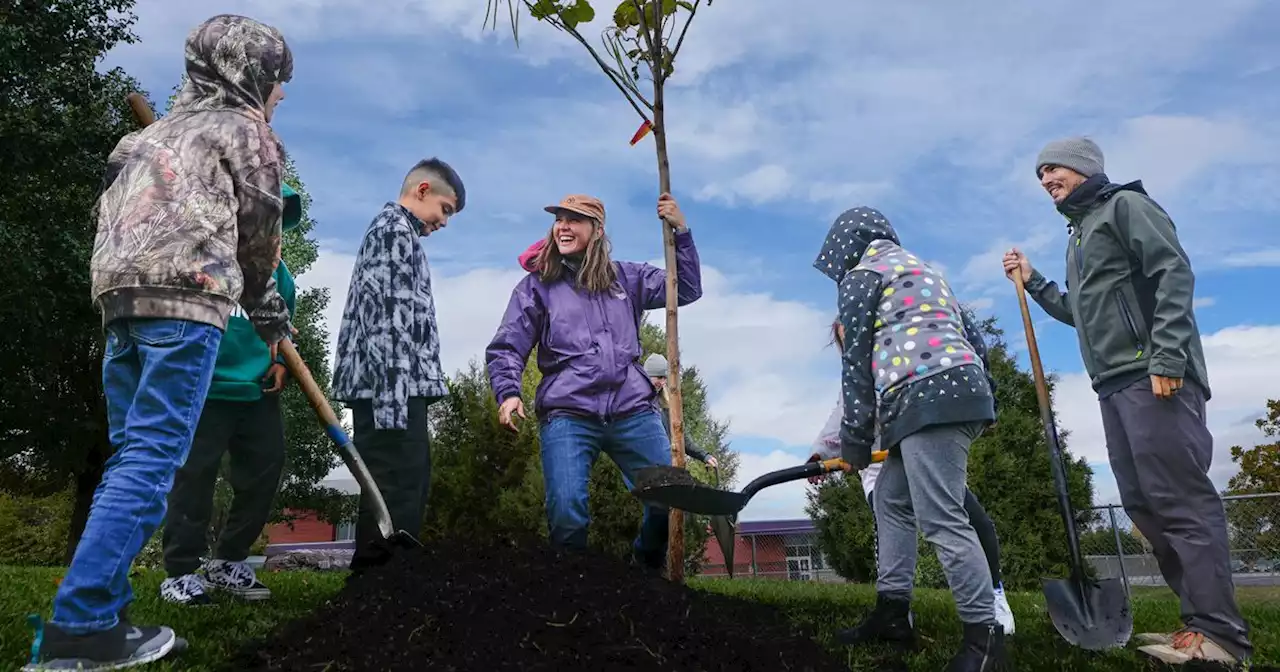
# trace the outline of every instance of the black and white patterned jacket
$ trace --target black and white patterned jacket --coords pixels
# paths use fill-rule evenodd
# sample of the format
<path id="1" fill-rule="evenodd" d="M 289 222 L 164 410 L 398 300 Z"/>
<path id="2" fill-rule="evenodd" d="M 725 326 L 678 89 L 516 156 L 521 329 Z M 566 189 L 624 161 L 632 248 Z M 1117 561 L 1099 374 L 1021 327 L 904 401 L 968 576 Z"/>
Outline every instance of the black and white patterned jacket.
<path id="1" fill-rule="evenodd" d="M 337 343 L 332 397 L 340 401 L 372 399 L 376 429 L 406 429 L 409 399 L 422 396 L 430 402 L 446 396 L 447 390 L 439 358 L 439 338 L 427 256 L 419 241 L 423 223 L 403 206 L 388 202 L 376 216 L 366 232 L 354 264 Z"/>

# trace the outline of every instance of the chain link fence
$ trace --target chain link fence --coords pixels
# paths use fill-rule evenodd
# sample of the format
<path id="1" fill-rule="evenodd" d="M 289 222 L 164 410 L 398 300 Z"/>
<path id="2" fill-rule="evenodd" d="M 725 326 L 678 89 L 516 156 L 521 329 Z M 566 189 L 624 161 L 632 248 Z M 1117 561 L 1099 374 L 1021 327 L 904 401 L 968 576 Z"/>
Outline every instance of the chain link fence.
<path id="1" fill-rule="evenodd" d="M 1227 519 L 1232 572 L 1235 585 L 1280 585 L 1280 493 L 1223 496 Z M 1081 535 L 1081 552 L 1100 578 L 1122 578 L 1127 586 L 1161 586 L 1165 584 L 1149 542 L 1137 528 L 1119 503 L 1092 508 L 1100 516 L 1094 527 Z"/>
<path id="2" fill-rule="evenodd" d="M 804 530 L 805 524 L 795 521 L 785 521 L 776 525 L 778 529 L 752 530 L 752 523 L 743 523 L 736 534 L 732 558 L 734 576 L 793 581 L 843 582 L 841 578 L 828 565 L 818 545 L 818 535 L 812 529 Z M 699 574 L 708 577 L 727 577 L 727 563 L 713 535 L 707 546 L 706 559 Z M 785 529 L 786 522 L 790 522 L 795 529 Z"/>

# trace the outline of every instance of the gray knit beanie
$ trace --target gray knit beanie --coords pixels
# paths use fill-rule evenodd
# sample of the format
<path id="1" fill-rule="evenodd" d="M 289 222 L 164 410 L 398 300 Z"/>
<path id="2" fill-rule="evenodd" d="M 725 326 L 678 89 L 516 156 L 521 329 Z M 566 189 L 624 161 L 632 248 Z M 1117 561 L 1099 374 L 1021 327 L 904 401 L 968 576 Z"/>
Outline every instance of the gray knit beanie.
<path id="1" fill-rule="evenodd" d="M 1039 179 L 1041 170 L 1046 165 L 1056 165 L 1065 167 L 1075 171 L 1087 178 L 1104 171 L 1104 157 L 1101 149 L 1094 141 L 1083 137 L 1073 137 L 1049 142 L 1040 153 L 1036 162 L 1036 175 Z"/>
<path id="2" fill-rule="evenodd" d="M 651 354 L 645 361 L 643 366 L 646 374 L 650 377 L 657 378 L 663 378 L 668 376 L 668 362 L 661 354 Z"/>

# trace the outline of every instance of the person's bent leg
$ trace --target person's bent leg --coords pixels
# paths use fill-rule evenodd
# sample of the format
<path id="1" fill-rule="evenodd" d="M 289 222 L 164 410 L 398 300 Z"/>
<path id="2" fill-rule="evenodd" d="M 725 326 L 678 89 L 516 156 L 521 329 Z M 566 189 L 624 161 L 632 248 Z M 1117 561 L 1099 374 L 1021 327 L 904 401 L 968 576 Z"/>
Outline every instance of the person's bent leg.
<path id="1" fill-rule="evenodd" d="M 257 579 L 256 572 L 246 562 L 253 545 L 261 535 L 270 517 L 285 465 L 286 443 L 279 394 L 265 394 L 258 401 L 240 403 L 244 420 L 231 441 L 228 481 L 233 493 L 233 499 L 212 560 L 207 568 L 208 581 L 216 588 L 247 600 L 262 600 L 270 597 L 270 590 Z"/>
<path id="2" fill-rule="evenodd" d="M 186 459 L 206 399 L 222 331 L 212 326 L 178 319 L 119 320 L 108 329 L 103 375 L 116 451 L 108 461 L 101 485 L 95 494 L 86 525 L 69 568 L 54 599 L 53 616 L 46 629 L 41 649 L 32 656 L 41 662 L 79 658 L 106 665 L 132 664 L 159 659 L 180 643 L 169 628 L 137 628 L 134 635 L 121 613 L 133 599 L 128 573 L 134 559 L 164 517 L 175 472 Z"/>
<path id="3" fill-rule="evenodd" d="M 556 547 L 573 550 L 586 549 L 589 524 L 589 478 L 603 439 L 603 429 L 599 423 L 591 419 L 557 415 L 548 419 L 540 426 L 540 445 L 544 479 L 546 511 L 550 543 Z"/>
<path id="4" fill-rule="evenodd" d="M 222 459 L 241 419 L 238 404 L 209 398 L 204 404 L 196 432 L 186 459 L 175 475 L 172 489 L 168 497 L 167 514 L 162 535 L 164 565 L 167 576 L 160 589 L 162 599 L 171 603 L 197 605 L 210 603 L 204 584 L 196 575 L 206 551 L 215 490 Z"/>
<path id="5" fill-rule="evenodd" d="M 859 646 L 875 643 L 886 643 L 901 648 L 909 648 L 915 645 L 915 635 L 910 611 L 917 554 L 917 535 L 908 486 L 900 454 L 893 449 L 884 462 L 870 492 L 866 494 L 873 514 L 876 537 L 877 598 L 875 607 L 863 620 L 853 627 L 838 631 L 835 636 L 836 641 L 846 646 Z"/>
<path id="6" fill-rule="evenodd" d="M 910 488 L 911 503 L 921 532 L 934 547 L 955 598 L 960 618 L 964 623 L 990 623 L 993 618 L 992 586 L 990 574 L 982 547 L 964 506 L 968 449 L 972 437 L 960 426 L 947 425 L 927 428 L 904 439 L 900 445 L 905 472 Z"/>
<path id="7" fill-rule="evenodd" d="M 1208 475 L 1212 459 L 1213 439 L 1206 426 L 1204 392 L 1190 380 L 1171 400 L 1161 400 L 1152 394 L 1149 385 L 1137 384 L 1108 397 L 1115 406 L 1129 442 L 1141 491 L 1150 506 L 1156 529 L 1183 572 L 1183 597 L 1190 605 L 1185 632 L 1175 636 L 1171 647 L 1184 654 L 1226 662 L 1225 654 L 1239 661 L 1251 657 L 1253 648 L 1248 636 L 1249 630 L 1235 598 L 1231 569 L 1225 510 L 1220 496 Z"/>
<path id="8" fill-rule="evenodd" d="M 657 411 L 643 411 L 618 420 L 610 429 L 604 448 L 623 473 L 625 485 L 630 489 L 639 470 L 645 467 L 671 464 L 670 440 Z M 646 504 L 639 534 L 633 543 L 635 558 L 651 570 L 660 570 L 665 565 L 669 538 L 669 508 Z"/>
<path id="9" fill-rule="evenodd" d="M 999 541 L 995 526 L 985 509 L 972 491 L 966 488 L 964 506 L 985 554 L 992 581 L 995 616 L 1008 636 L 1016 631 L 1014 618 L 1002 585 Z"/>

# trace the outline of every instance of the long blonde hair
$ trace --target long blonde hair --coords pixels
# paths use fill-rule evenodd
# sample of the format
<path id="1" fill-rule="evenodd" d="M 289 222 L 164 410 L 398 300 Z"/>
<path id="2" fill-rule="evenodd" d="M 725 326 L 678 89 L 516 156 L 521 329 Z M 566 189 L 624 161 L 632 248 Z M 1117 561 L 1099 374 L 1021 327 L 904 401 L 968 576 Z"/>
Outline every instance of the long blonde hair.
<path id="1" fill-rule="evenodd" d="M 592 219 L 593 231 L 598 233 L 588 243 L 575 279 L 579 287 L 585 288 L 588 292 L 597 293 L 609 291 L 617 281 L 617 273 L 610 256 L 611 244 L 606 234 L 601 230 L 599 220 Z M 560 279 L 566 272 L 563 260 L 555 241 L 555 225 L 553 224 L 546 237 L 543 248 L 538 254 L 535 262 L 540 269 L 541 280 L 545 283 L 550 283 Z"/>

